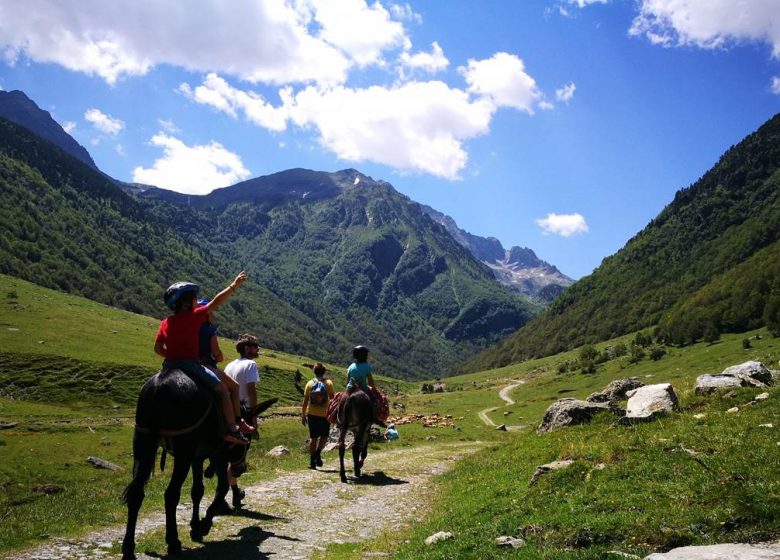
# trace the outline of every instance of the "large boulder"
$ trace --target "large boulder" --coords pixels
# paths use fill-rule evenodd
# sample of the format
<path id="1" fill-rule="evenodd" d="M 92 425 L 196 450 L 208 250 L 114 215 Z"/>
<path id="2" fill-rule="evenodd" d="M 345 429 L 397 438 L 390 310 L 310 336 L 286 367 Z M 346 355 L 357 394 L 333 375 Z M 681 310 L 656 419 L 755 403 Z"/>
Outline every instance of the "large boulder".
<path id="1" fill-rule="evenodd" d="M 702 546 L 689 546 L 677 548 L 665 553 L 654 553 L 646 556 L 644 560 L 780 560 L 780 544 L 774 543 L 772 544 L 722 544 Z"/>
<path id="2" fill-rule="evenodd" d="M 695 387 L 695 391 L 697 395 L 703 395 L 710 394 L 722 389 L 732 389 L 736 387 L 755 387 L 762 388 L 772 384 L 772 374 L 770 370 L 760 362 L 756 361 L 750 361 L 742 364 L 729 367 L 719 374 L 707 374 L 699 376 Z"/>
<path id="3" fill-rule="evenodd" d="M 607 402 L 614 402 L 625 399 L 628 391 L 644 386 L 637 376 L 624 379 L 614 380 L 607 385 L 601 392 L 592 393 L 586 400 L 590 402 L 602 403 Z"/>
<path id="4" fill-rule="evenodd" d="M 629 399 L 627 403 L 626 415 L 624 420 L 628 422 L 651 420 L 657 416 L 662 415 L 679 410 L 679 400 L 671 384 L 667 383 L 649 385 L 627 392 Z"/>
<path id="5" fill-rule="evenodd" d="M 757 361 L 749 361 L 744 363 L 726 368 L 721 375 L 733 375 L 748 380 L 758 382 L 764 385 L 772 385 L 772 375 L 770 370 L 763 364 Z"/>
<path id="6" fill-rule="evenodd" d="M 565 426 L 590 422 L 594 415 L 599 412 L 610 409 L 609 403 L 594 403 L 572 398 L 564 398 L 557 401 L 548 407 L 536 432 L 547 432 Z"/>

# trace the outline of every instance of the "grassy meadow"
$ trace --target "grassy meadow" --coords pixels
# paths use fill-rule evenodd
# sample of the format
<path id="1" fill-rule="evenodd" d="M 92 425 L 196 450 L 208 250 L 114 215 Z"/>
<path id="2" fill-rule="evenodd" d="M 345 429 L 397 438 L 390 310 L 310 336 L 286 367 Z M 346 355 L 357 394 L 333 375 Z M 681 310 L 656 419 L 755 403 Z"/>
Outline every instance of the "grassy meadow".
<path id="1" fill-rule="evenodd" d="M 680 348 L 668 346 L 662 359 L 631 362 L 627 356 L 607 361 L 588 374 L 561 365 L 577 360 L 576 351 L 493 370 L 444 379 L 446 392 L 421 394 L 419 384 L 382 379 L 393 401 L 404 405 L 392 413 L 450 416 L 454 427 L 424 428 L 420 422 L 399 424 L 401 439 L 392 445 L 414 447 L 434 434 L 438 441 L 486 441 L 483 449 L 440 477 L 431 510 L 415 525 L 403 525 L 370 543 L 329 546 L 322 558 L 362 558 L 368 550 L 392 550 L 397 558 L 603 558 L 609 550 L 640 555 L 687 544 L 769 540 L 780 536 L 780 413 L 778 389 L 770 389 L 768 400 L 752 401 L 759 391 L 747 388 L 710 398 L 693 395 L 695 378 L 753 358 L 775 368 L 780 357 L 780 341 L 762 330 Z M 105 525 L 122 525 L 126 513 L 118 498 L 130 477 L 133 408 L 139 387 L 160 366 L 151 349 L 157 321 L 49 290 L 9 277 L 0 275 L 0 304 L 4 309 L 0 337 L 0 557 L 56 536 L 77 535 Z M 245 486 L 305 465 L 305 429 L 294 414 L 301 396 L 294 382 L 296 369 L 309 376 L 305 364 L 317 359 L 265 350 L 258 361 L 261 369 L 260 397 L 280 396 L 281 401 L 261 423 L 261 440 L 251 448 L 250 470 L 241 481 Z M 560 397 L 585 398 L 612 380 L 636 375 L 645 383 L 672 382 L 680 398 L 682 411 L 652 423 L 624 426 L 606 412 L 590 423 L 539 435 L 534 431 L 547 407 Z M 167 473 L 151 479 L 143 512 L 160 511 Z M 537 466 L 559 459 L 574 459 L 572 467 L 545 475 L 533 487 L 528 484 Z M 504 535 L 525 538 L 527 545 L 514 551 L 496 547 L 495 538 Z M 95 469 L 84 460 L 92 454 L 123 468 L 117 472 Z M 453 532 L 455 538 L 426 547 L 423 539 L 440 530 Z M 488 417 L 511 428 L 506 432 L 484 425 L 478 412 L 495 407 Z M 501 387 L 523 380 L 510 394 L 516 403 L 508 406 L 497 396 Z M 293 451 L 283 458 L 265 458 L 265 451 L 281 443 Z M 596 346 L 597 351 L 631 339 L 626 337 Z M 222 340 L 223 352 L 232 360 L 231 342 Z M 343 366 L 331 365 L 338 387 Z"/>

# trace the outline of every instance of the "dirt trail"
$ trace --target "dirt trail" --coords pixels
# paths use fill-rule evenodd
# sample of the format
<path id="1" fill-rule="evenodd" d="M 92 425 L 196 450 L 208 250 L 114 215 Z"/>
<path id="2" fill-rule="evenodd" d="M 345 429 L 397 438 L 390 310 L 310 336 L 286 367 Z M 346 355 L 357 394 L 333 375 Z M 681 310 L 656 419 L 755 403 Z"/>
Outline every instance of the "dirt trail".
<path id="1" fill-rule="evenodd" d="M 204 545 L 189 545 L 188 524 L 191 508 L 188 503 L 180 505 L 178 514 L 180 537 L 185 545 L 183 559 L 206 559 L 257 560 L 265 558 L 306 559 L 329 543 L 359 542 L 416 521 L 422 516 L 429 496 L 434 492 L 431 478 L 446 471 L 459 459 L 478 450 L 483 445 L 478 442 L 458 442 L 411 448 L 400 448 L 369 452 L 362 479 L 344 485 L 339 481 L 337 453 L 325 455 L 326 466 L 317 472 L 304 468 L 247 488 L 243 509 L 237 514 L 218 517 Z M 113 527 L 75 539 L 53 538 L 44 546 L 12 556 L 11 560 L 119 559 L 119 543 L 123 535 L 124 527 Z M 165 555 L 164 545 L 148 551 L 143 542 L 151 534 L 161 536 L 164 532 L 164 519 L 160 511 L 140 520 L 136 537 L 138 559 L 159 558 Z M 383 550 L 372 550 L 371 556 L 383 556 Z M 350 460 L 347 475 L 351 475 L 351 453 L 347 452 Z"/>
<path id="2" fill-rule="evenodd" d="M 525 380 L 517 380 L 517 381 L 502 388 L 499 392 L 499 397 L 506 403 L 505 407 L 516 403 L 508 394 L 517 387 L 525 383 Z M 496 427 L 496 423 L 487 415 L 499 409 L 499 407 L 490 407 L 479 412 L 478 414 L 480 418 L 487 426 Z M 516 430 L 521 429 L 526 426 L 520 425 L 514 425 L 512 426 L 507 426 L 507 430 Z"/>

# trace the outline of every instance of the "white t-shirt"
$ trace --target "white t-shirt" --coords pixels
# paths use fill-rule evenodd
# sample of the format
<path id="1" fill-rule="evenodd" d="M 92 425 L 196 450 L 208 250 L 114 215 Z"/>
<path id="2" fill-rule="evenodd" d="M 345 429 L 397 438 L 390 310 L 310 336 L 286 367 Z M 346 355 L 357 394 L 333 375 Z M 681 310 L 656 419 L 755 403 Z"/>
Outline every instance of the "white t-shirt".
<path id="1" fill-rule="evenodd" d="M 239 389 L 240 400 L 248 404 L 247 383 L 258 382 L 260 378 L 256 362 L 246 358 L 238 358 L 227 365 L 223 371 L 238 383 Z"/>

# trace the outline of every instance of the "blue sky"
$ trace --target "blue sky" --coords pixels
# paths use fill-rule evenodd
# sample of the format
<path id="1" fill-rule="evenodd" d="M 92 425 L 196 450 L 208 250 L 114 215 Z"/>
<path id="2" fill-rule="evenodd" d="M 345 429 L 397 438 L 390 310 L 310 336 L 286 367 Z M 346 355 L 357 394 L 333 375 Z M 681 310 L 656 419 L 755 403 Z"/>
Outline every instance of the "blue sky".
<path id="1" fill-rule="evenodd" d="M 365 2 L 361 0 L 232 1 L 0 0 L 0 89 L 22 89 L 89 150 L 99 167 L 113 177 L 199 194 L 243 180 L 294 167 L 331 171 L 352 167 L 393 184 L 401 192 L 452 216 L 462 228 L 479 235 L 496 237 L 506 246 L 525 245 L 575 279 L 588 274 L 649 222 L 684 187 L 696 181 L 729 148 L 780 110 L 780 0 L 566 0 Z"/>

